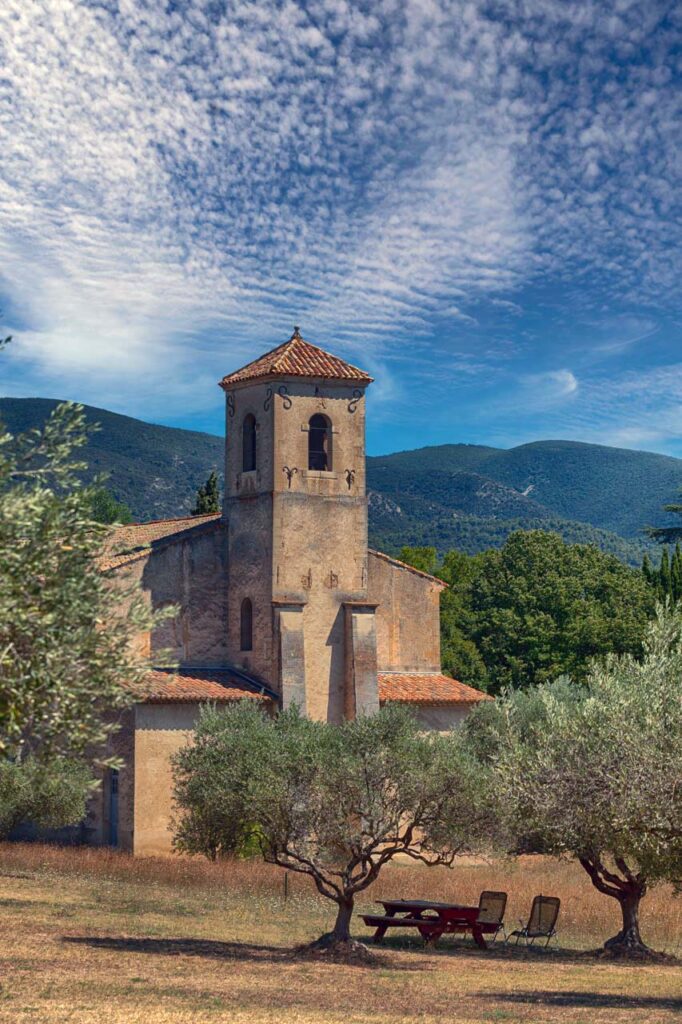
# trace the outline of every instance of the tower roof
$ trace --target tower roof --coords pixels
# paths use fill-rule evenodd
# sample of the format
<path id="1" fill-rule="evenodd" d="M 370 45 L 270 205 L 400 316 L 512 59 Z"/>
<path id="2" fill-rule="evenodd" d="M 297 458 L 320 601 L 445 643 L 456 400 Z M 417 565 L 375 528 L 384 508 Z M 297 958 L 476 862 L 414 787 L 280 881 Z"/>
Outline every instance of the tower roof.
<path id="1" fill-rule="evenodd" d="M 284 376 L 293 377 L 316 378 L 356 382 L 360 384 L 370 384 L 373 379 L 364 371 L 310 343 L 302 338 L 299 332 L 299 327 L 295 327 L 291 338 L 240 369 L 224 377 L 219 383 L 222 388 L 249 380 L 274 378 Z"/>

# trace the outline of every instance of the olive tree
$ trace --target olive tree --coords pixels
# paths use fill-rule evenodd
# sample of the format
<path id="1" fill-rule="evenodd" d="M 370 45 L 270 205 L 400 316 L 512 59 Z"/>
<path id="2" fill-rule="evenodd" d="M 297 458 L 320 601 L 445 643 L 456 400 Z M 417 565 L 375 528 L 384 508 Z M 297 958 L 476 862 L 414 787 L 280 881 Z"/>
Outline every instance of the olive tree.
<path id="1" fill-rule="evenodd" d="M 88 764 L 82 760 L 61 758 L 54 758 L 46 762 L 31 755 L 22 761 L 0 760 L 0 838 L 9 835 L 15 827 L 27 820 L 40 827 L 59 827 L 79 822 L 85 816 L 87 799 L 92 783 L 92 773 Z"/>
<path id="2" fill-rule="evenodd" d="M 474 713 L 466 731 L 482 751 L 481 737 L 488 733 L 494 779 L 515 845 L 559 856 L 569 854 L 578 860 L 599 892 L 618 901 L 622 916 L 622 929 L 604 944 L 611 954 L 648 954 L 640 934 L 639 903 L 654 884 L 682 881 L 682 619 L 679 612 L 660 610 L 648 629 L 641 661 L 629 655 L 613 656 L 593 663 L 584 687 L 565 680 L 537 687 L 525 694 L 507 693 L 493 705 Z"/>
<path id="3" fill-rule="evenodd" d="M 0 428 L 0 830 L 26 816 L 54 824 L 71 824 L 80 820 L 93 775 L 82 768 L 104 749 L 108 736 L 116 730 L 119 711 L 131 703 L 133 688 L 141 684 L 149 664 L 135 652 L 134 639 L 153 622 L 141 598 L 101 571 L 100 559 L 107 528 L 93 521 L 92 502 L 100 482 L 84 488 L 79 481 L 84 465 L 77 456 L 88 438 L 82 407 L 67 403 L 57 406 L 42 428 L 17 437 Z"/>
<path id="4" fill-rule="evenodd" d="M 356 950 L 349 930 L 356 897 L 375 881 L 383 867 L 399 853 L 426 864 L 451 864 L 456 853 L 473 848 L 490 829 L 490 810 L 484 770 L 472 759 L 457 734 L 423 734 L 405 708 L 389 707 L 379 713 L 334 725 L 306 719 L 295 708 L 271 718 L 247 700 L 226 709 L 204 708 L 197 725 L 193 743 L 177 753 L 174 761 L 176 814 L 175 845 L 178 850 L 215 857 L 233 850 L 237 842 L 255 838 L 265 861 L 312 877 L 319 892 L 337 906 L 334 928 L 313 946 L 341 953 Z"/>

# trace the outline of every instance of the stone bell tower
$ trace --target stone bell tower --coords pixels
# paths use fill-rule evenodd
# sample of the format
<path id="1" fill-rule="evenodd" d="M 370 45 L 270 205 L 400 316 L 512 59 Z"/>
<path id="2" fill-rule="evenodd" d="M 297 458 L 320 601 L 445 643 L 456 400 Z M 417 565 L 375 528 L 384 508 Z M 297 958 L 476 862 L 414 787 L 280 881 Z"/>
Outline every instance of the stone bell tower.
<path id="1" fill-rule="evenodd" d="M 232 662 L 262 677 L 280 693 L 283 706 L 296 702 L 309 716 L 333 722 L 378 708 L 375 607 L 368 600 L 367 502 L 365 484 L 365 390 L 372 380 L 365 372 L 305 341 L 296 327 L 291 339 L 219 382 L 226 393 L 226 452 L 224 512 L 228 537 L 228 646 Z"/>

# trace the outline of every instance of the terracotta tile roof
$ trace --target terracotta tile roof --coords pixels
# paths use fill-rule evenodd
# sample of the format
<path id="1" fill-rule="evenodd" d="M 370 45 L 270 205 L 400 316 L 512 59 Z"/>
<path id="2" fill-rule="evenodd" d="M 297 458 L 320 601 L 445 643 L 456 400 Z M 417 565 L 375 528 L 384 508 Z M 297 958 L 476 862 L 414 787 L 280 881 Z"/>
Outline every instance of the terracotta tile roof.
<path id="1" fill-rule="evenodd" d="M 443 589 L 448 589 L 448 584 L 441 579 L 418 569 L 410 565 L 384 553 L 372 549 L 368 549 L 368 553 L 399 568 L 406 570 L 416 575 L 429 580 L 437 584 Z"/>
<path id="2" fill-rule="evenodd" d="M 202 516 L 191 516 L 126 525 L 116 529 L 107 541 L 105 552 L 100 562 L 100 566 L 104 572 L 127 564 L 147 555 L 153 544 L 166 539 L 172 540 L 178 535 L 208 524 L 218 523 L 221 518 L 220 513 Z"/>
<path id="3" fill-rule="evenodd" d="M 449 677 L 440 674 L 378 673 L 380 702 L 396 702 L 422 704 L 473 704 L 492 699 L 489 695 Z"/>
<path id="4" fill-rule="evenodd" d="M 182 667 L 176 670 L 160 668 L 154 669 L 148 674 L 144 691 L 139 697 L 141 703 L 226 702 L 246 698 L 264 701 L 277 701 L 277 695 L 267 687 L 239 670 L 195 667 Z"/>
<path id="5" fill-rule="evenodd" d="M 295 328 L 294 333 L 290 339 L 242 368 L 224 377 L 219 383 L 222 388 L 248 380 L 273 378 L 285 376 L 294 377 L 320 378 L 349 381 L 365 384 L 371 383 L 373 379 L 364 371 L 304 340 Z"/>

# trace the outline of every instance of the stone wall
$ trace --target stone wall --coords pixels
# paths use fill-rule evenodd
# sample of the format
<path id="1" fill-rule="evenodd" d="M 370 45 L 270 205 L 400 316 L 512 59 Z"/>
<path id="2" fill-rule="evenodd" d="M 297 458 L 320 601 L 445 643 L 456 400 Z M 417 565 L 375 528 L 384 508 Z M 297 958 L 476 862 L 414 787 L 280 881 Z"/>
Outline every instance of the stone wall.
<path id="1" fill-rule="evenodd" d="M 219 665 L 225 663 L 227 652 L 225 624 L 227 612 L 227 533 L 219 521 L 207 524 L 202 524 L 154 544 L 148 553 L 116 570 L 116 577 L 125 588 L 135 584 L 152 607 L 158 609 L 171 605 L 177 606 L 178 614 L 157 627 L 150 637 L 140 637 L 140 646 L 154 658 L 155 653 L 166 650 L 176 662 Z"/>
<path id="2" fill-rule="evenodd" d="M 172 848 L 170 822 L 173 810 L 172 792 L 173 788 L 171 756 L 191 740 L 199 709 L 198 703 L 184 704 L 152 704 L 138 705 L 135 710 L 134 850 L 135 855 L 156 855 L 169 853 Z"/>
<path id="3" fill-rule="evenodd" d="M 436 673 L 441 672 L 439 598 L 443 585 L 422 573 L 417 572 L 377 552 L 369 551 L 368 599 L 377 603 L 377 656 L 379 671 L 396 671 Z"/>
<path id="4" fill-rule="evenodd" d="M 346 647 L 345 602 L 366 599 L 367 505 L 365 490 L 365 416 L 363 391 L 349 385 L 290 380 L 286 382 L 288 402 L 280 396 L 275 400 L 275 462 L 273 506 L 273 597 L 278 601 L 294 599 L 303 602 L 305 665 L 306 713 L 312 717 L 337 722 L 343 720 L 348 652 Z M 309 422 L 315 414 L 326 417 L 331 431 L 330 467 L 326 470 L 308 469 Z"/>
<path id="5" fill-rule="evenodd" d="M 229 392 L 226 403 L 225 481 L 224 514 L 227 525 L 228 544 L 226 585 L 228 594 L 226 613 L 226 643 L 228 660 L 263 678 L 273 685 L 277 685 L 277 662 L 272 610 L 272 579 L 273 543 L 272 539 L 274 458 L 273 447 L 274 411 L 271 385 L 258 382 Z M 256 470 L 243 473 L 242 446 L 244 419 L 251 414 L 256 422 Z M 240 638 L 241 605 L 245 598 L 251 599 L 253 612 L 253 649 L 242 652 Z"/>

